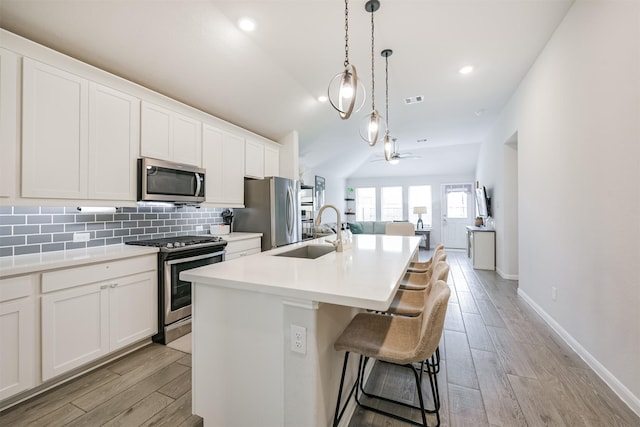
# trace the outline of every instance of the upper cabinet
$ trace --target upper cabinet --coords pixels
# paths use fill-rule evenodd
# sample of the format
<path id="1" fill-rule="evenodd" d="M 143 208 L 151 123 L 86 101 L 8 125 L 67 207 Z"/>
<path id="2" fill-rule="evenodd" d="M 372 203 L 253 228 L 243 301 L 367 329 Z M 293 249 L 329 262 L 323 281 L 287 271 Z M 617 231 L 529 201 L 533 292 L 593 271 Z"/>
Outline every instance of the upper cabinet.
<path id="1" fill-rule="evenodd" d="M 245 151 L 244 139 L 235 135 L 222 131 L 209 125 L 203 125 L 202 157 L 203 166 L 206 170 L 207 181 L 205 190 L 206 194 L 206 203 L 221 205 L 227 207 L 244 207 L 244 173 Z"/>
<path id="2" fill-rule="evenodd" d="M 16 194 L 16 166 L 18 142 L 17 131 L 18 127 L 17 118 L 17 95 L 18 91 L 17 68 L 17 56 L 13 53 L 7 50 L 0 48 L 0 153 L 3 153 L 0 157 L 0 197 L 14 197 Z"/>
<path id="3" fill-rule="evenodd" d="M 166 108 L 144 101 L 141 106 L 141 139 L 140 150 L 142 156 L 198 166 L 202 165 L 201 155 L 202 143 L 201 122 Z"/>
<path id="4" fill-rule="evenodd" d="M 245 144 L 245 176 L 252 178 L 256 178 L 260 179 L 266 176 L 279 176 L 279 148 L 274 144 L 248 139 Z"/>
<path id="5" fill-rule="evenodd" d="M 138 99 L 106 87 L 90 82 L 89 89 L 89 165 L 88 172 L 89 193 L 91 198 L 109 200 L 135 200 L 137 178 L 136 161 L 138 154 L 140 103 Z"/>
<path id="6" fill-rule="evenodd" d="M 274 146 L 270 144 L 265 144 L 264 149 L 264 176 L 280 176 L 279 160 L 280 152 L 279 148 Z"/>
<path id="7" fill-rule="evenodd" d="M 22 197 L 135 201 L 137 143 L 139 138 L 139 102 L 136 98 L 89 81 L 78 76 L 25 57 L 23 61 L 22 184 Z"/>
<path id="8" fill-rule="evenodd" d="M 22 197 L 83 199 L 87 197 L 88 145 L 88 81 L 75 75 L 25 57 L 23 63 L 23 118 L 22 149 L 23 153 L 22 172 Z"/>
<path id="9" fill-rule="evenodd" d="M 253 178 L 258 178 L 260 179 L 264 177 L 264 145 L 258 141 L 247 139 L 245 143 L 245 176 Z"/>

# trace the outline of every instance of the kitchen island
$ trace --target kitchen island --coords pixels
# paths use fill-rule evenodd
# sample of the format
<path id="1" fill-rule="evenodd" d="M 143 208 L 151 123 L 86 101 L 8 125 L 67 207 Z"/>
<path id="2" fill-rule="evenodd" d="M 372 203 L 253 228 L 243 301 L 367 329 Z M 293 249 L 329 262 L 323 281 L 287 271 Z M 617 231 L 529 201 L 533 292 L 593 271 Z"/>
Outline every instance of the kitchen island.
<path id="1" fill-rule="evenodd" d="M 351 246 L 340 252 L 330 252 L 315 259 L 298 258 L 279 255 L 310 245 L 330 245 L 323 239 L 316 239 L 229 261 L 181 272 L 181 279 L 193 282 L 193 413 L 202 417 L 206 426 L 329 426 L 333 420 L 343 354 L 333 350 L 333 343 L 355 314 L 363 309 L 386 310 L 391 302 L 408 265 L 417 250 L 421 238 L 383 235 L 355 235 Z M 352 363 L 351 382 L 355 377 L 356 363 Z M 347 424 L 351 414 L 346 414 L 342 424 Z"/>

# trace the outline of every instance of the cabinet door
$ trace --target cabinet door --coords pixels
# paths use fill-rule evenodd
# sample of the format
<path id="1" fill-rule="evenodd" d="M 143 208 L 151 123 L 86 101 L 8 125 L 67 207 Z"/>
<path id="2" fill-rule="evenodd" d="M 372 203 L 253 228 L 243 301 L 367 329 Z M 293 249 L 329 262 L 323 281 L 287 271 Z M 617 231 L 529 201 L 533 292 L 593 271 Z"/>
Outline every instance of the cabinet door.
<path id="1" fill-rule="evenodd" d="M 42 381 L 47 380 L 91 361 L 107 353 L 109 344 L 108 327 L 108 285 L 104 283 L 97 283 L 44 294 L 41 298 L 42 364 Z"/>
<path id="2" fill-rule="evenodd" d="M 202 141 L 202 126 L 201 122 L 179 114 L 173 114 L 173 135 L 172 139 L 173 149 L 173 161 L 181 163 L 188 164 L 200 167 L 202 163 L 201 161 Z"/>
<path id="3" fill-rule="evenodd" d="M 247 139 L 245 143 L 245 176 L 260 179 L 264 177 L 264 145 L 260 142 Z"/>
<path id="4" fill-rule="evenodd" d="M 109 331 L 110 339 L 109 351 L 112 351 L 137 341 L 151 336 L 157 333 L 158 323 L 157 312 L 158 308 L 157 291 L 157 277 L 155 272 L 146 272 L 116 279 L 109 282 Z"/>
<path id="5" fill-rule="evenodd" d="M 87 192 L 86 180 L 87 172 L 88 118 L 88 81 L 72 74 L 24 57 L 23 64 L 23 117 L 22 192 L 22 197 L 61 198 L 86 198 Z"/>
<path id="6" fill-rule="evenodd" d="M 13 53 L 7 50 L 0 48 L 0 153 L 3 153 L 0 157 L 0 197 L 15 197 L 17 185 L 16 156 L 19 145 L 17 134 L 17 95 L 18 91 L 17 70 L 17 56 Z"/>
<path id="7" fill-rule="evenodd" d="M 89 89 L 89 109 L 90 113 L 89 122 L 89 184 L 88 197 L 91 199 L 136 201 L 136 161 L 138 154 L 140 103 L 138 99 L 112 89 L 91 82 Z"/>
<path id="8" fill-rule="evenodd" d="M 229 134 L 208 125 L 203 125 L 203 167 L 207 170 L 206 201 L 210 203 L 227 204 L 231 206 L 244 204 L 244 140 L 237 136 Z"/>
<path id="9" fill-rule="evenodd" d="M 0 350 L 0 400 L 4 399 L 17 393 L 35 386 L 35 376 L 34 372 L 35 362 L 35 348 L 34 301 L 32 297 L 27 297 L 0 303 Z"/>
<path id="10" fill-rule="evenodd" d="M 279 171 L 279 148 L 268 145 L 264 145 L 264 176 L 280 176 Z"/>
<path id="11" fill-rule="evenodd" d="M 172 156 L 171 143 L 171 138 L 173 133 L 172 124 L 172 112 L 168 109 L 143 101 L 141 102 L 141 131 L 140 150 L 141 156 L 170 161 Z"/>

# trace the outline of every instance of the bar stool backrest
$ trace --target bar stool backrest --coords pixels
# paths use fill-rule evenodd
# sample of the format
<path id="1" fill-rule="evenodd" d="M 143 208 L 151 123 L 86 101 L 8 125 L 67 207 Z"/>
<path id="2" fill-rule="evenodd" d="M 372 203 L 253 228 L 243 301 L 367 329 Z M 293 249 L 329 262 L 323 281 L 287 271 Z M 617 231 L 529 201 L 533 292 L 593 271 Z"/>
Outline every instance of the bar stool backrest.
<path id="1" fill-rule="evenodd" d="M 415 357 L 413 361 L 416 362 L 425 360 L 432 356 L 436 350 L 439 344 L 442 335 L 447 307 L 451 291 L 446 282 L 442 280 L 438 280 L 432 287 L 431 291 L 427 297 L 425 310 L 422 316 L 421 338 L 416 349 Z"/>

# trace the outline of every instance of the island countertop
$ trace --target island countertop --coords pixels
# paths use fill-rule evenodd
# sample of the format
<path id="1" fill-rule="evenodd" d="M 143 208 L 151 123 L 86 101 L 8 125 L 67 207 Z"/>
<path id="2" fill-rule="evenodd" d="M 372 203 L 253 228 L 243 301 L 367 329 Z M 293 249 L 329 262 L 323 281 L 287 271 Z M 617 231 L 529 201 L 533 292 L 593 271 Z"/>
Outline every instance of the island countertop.
<path id="1" fill-rule="evenodd" d="M 239 289 L 293 298 L 374 310 L 386 310 L 394 296 L 400 281 L 420 242 L 420 237 L 411 237 L 361 234 L 353 236 L 351 246 L 339 253 L 334 251 L 315 259 L 307 259 L 279 256 L 275 255 L 308 245 L 325 244 L 333 238 L 321 238 L 290 245 L 250 256 L 188 270 L 181 273 L 180 278 L 194 283 Z"/>

